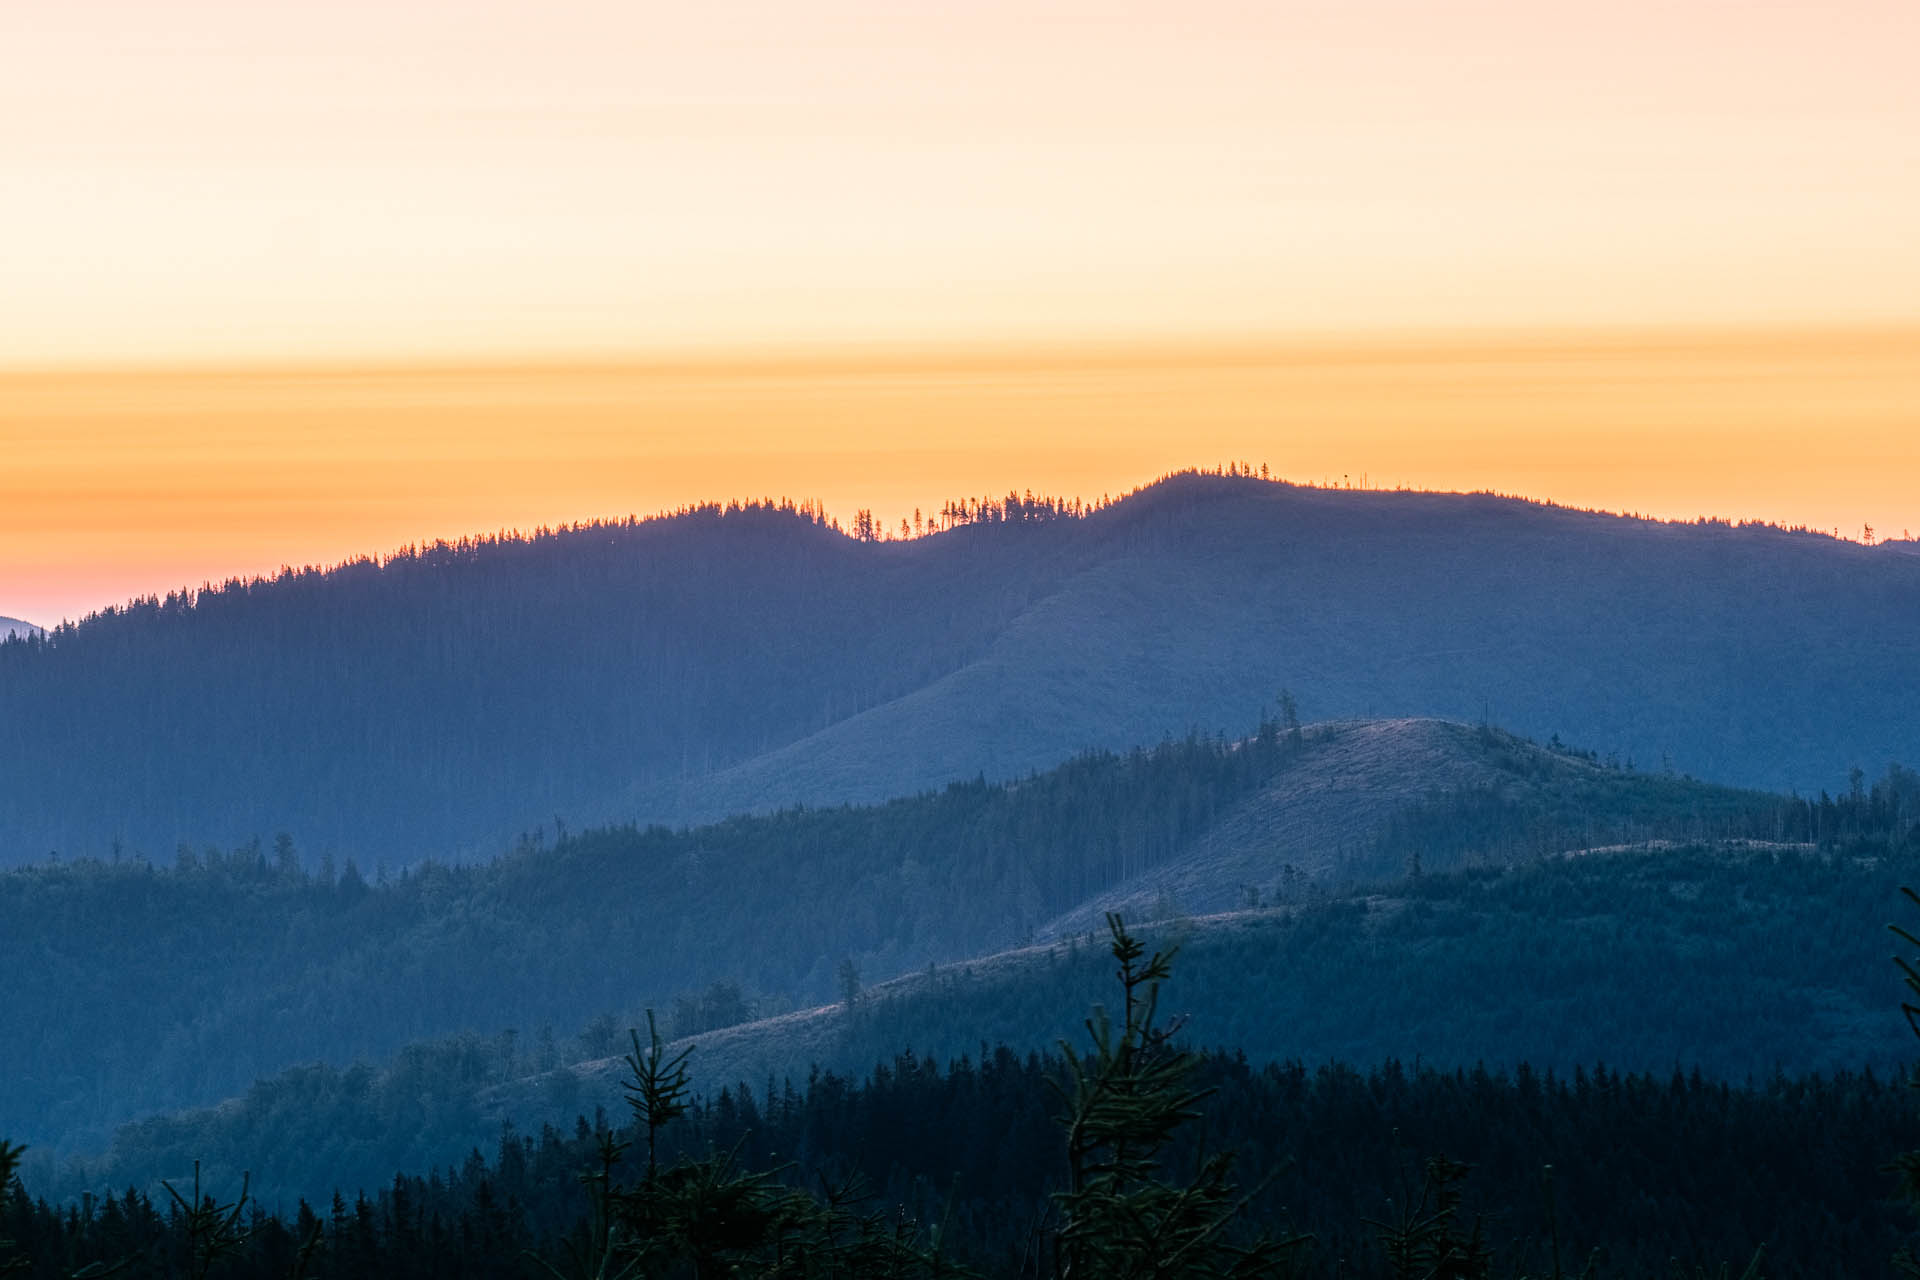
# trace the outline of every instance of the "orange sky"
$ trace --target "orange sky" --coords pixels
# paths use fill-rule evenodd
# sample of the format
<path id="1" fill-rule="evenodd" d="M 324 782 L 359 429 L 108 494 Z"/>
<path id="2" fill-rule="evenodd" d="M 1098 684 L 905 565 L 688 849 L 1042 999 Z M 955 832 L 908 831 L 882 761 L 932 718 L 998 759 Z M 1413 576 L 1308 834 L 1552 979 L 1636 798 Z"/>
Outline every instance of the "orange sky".
<path id="1" fill-rule="evenodd" d="M 1017 487 L 1091 497 L 1122 492 L 1171 469 L 1245 459 L 1290 479 L 1515 492 L 1580 505 L 1672 516 L 1755 517 L 1892 537 L 1920 522 L 1920 327 L 1843 332 L 1575 334 L 1216 346 L 946 348 L 602 365 L 290 368 L 0 375 L 0 613 L 44 623 L 147 592 L 468 533 L 649 512 L 699 499 L 765 495 L 818 499 L 844 520 L 867 505 L 894 524 L 915 507 Z"/>
<path id="2" fill-rule="evenodd" d="M 1920 332 L 1920 5 L 1910 0 L 1185 0 L 709 0 L 335 0 L 325 5 L 229 0 L 66 0 L 0 10 L 0 613 L 42 621 L 184 582 L 387 548 L 404 541 L 770 491 L 888 513 L 1013 484 L 1096 496 L 1178 467 L 1243 456 L 1301 480 L 1365 472 L 1377 483 L 1504 489 L 1608 508 L 1763 516 L 1824 526 L 1915 526 L 1915 332 Z"/>

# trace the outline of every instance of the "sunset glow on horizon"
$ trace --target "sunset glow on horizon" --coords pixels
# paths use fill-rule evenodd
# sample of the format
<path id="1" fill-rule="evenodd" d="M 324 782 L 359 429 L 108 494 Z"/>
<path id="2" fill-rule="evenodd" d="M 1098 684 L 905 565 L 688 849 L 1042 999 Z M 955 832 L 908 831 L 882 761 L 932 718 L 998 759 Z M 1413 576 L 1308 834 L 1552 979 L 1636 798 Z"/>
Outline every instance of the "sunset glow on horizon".
<path id="1" fill-rule="evenodd" d="M 1920 473 L 1920 327 L 1817 334 L 1599 334 L 1331 344 L 915 350 L 603 365 L 252 368 L 0 376 L 0 432 L 9 460 L 0 474 L 0 614 L 48 624 L 139 596 L 468 535 L 655 513 L 702 501 L 767 497 L 817 501 L 843 522 L 870 507 L 889 529 L 950 499 L 1026 490 L 1092 499 L 1121 494 L 1173 470 L 1247 461 L 1295 482 L 1511 493 L 1568 505 L 1686 519 L 1707 515 L 1895 537 L 1920 525 L 1913 478 Z"/>
<path id="2" fill-rule="evenodd" d="M 78 0 L 1 11 L 0 238 L 0 613 L 47 624 L 138 595 L 480 532 L 648 513 L 709 499 L 788 496 L 897 521 L 953 497 L 1029 489 L 1097 499 L 1181 468 L 1248 459 L 1292 480 L 1507 492 L 1609 510 L 1757 518 L 1861 534 L 1920 526 L 1920 125 L 1920 7 L 1903 0 L 1771 4 L 1307 2 L 881 4 L 863 0 L 663 6 L 596 0 L 259 5 L 238 0 Z"/>

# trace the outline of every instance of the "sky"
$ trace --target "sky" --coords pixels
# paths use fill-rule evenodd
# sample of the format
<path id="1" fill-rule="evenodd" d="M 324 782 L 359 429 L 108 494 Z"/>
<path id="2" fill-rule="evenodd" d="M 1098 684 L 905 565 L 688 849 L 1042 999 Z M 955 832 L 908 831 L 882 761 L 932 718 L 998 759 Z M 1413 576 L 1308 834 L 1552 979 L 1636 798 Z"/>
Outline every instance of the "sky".
<path id="1" fill-rule="evenodd" d="M 1424 0 L 950 3 L 337 0 L 327 5 L 228 0 L 69 0 L 0 14 L 0 612 L 45 621 L 150 590 L 508 525 L 616 515 L 765 490 L 893 514 L 983 488 L 1126 489 L 1173 467 L 1252 457 L 1300 479 L 1359 471 L 1420 487 L 1495 488 L 1613 509 L 1752 515 L 1825 527 L 1912 524 L 1920 289 L 1920 6 L 1905 0 L 1487 3 Z"/>
<path id="2" fill-rule="evenodd" d="M 866 506 L 889 527 L 952 498 L 1026 490 L 1091 498 L 1120 494 L 1173 469 L 1244 462 L 1298 482 L 1505 492 L 1668 517 L 1761 518 L 1882 539 L 1920 528 L 1920 328 L 1834 333 L 1537 334 L 1279 344 L 982 347 L 589 365 L 338 366 L 0 375 L 0 437 L 12 443 L 0 480 L 0 613 L 44 624 L 138 595 L 459 535 L 652 513 L 695 501 L 766 496 L 818 501 L 845 523 Z"/>
<path id="3" fill-rule="evenodd" d="M 319 5 L 233 0 L 66 0 L 0 6 L 0 208 L 9 304 L 0 314 L 0 364 L 603 352 L 670 345 L 1270 333 L 1539 324 L 1804 323 L 1917 318 L 1920 204 L 1920 7 L 1907 0 L 1638 0 L 1061 3 L 1056 0 L 716 0 L 698 5 L 605 0 L 338 0 Z"/>

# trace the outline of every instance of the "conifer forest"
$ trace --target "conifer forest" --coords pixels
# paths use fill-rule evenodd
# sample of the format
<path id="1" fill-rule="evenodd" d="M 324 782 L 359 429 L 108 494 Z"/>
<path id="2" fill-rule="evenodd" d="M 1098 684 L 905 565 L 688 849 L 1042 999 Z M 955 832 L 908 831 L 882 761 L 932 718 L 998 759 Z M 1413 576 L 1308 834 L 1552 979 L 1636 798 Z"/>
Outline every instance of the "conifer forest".
<path id="1" fill-rule="evenodd" d="M 1485 495 L 1361 492 L 1281 484 L 1238 462 L 1095 503 L 1024 493 L 951 501 L 899 529 L 780 499 L 458 542 L 155 597 L 0 641 L 0 1276 L 34 1280 L 843 1277 L 1679 1280 L 1920 1275 L 1920 653 L 1920 554 L 1771 525 L 1650 521 Z"/>
<path id="2" fill-rule="evenodd" d="M 0 0 L 0 1280 L 1920 1280 L 1920 0 Z"/>

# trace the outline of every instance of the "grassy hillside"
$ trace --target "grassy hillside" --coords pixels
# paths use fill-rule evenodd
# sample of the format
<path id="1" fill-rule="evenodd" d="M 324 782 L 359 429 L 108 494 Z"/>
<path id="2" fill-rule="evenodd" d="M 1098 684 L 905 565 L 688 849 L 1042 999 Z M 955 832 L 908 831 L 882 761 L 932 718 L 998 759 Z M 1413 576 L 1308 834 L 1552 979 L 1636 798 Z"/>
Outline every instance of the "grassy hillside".
<path id="1" fill-rule="evenodd" d="M 669 518 L 407 552 L 392 559 L 141 602 L 24 645 L 0 646 L 0 862 L 127 851 L 168 858 L 181 840 L 230 846 L 288 831 L 307 854 L 394 861 L 493 853 L 539 825 L 707 820 L 801 803 L 874 802 L 963 778 L 1012 779 L 1080 753 L 1203 731 L 1247 732 L 1284 685 L 1311 718 L 1426 716 L 1496 720 L 1542 741 L 1556 733 L 1626 762 L 1776 790 L 1837 788 L 1846 766 L 1920 757 L 1920 557 L 1774 529 L 1653 523 L 1482 496 L 1307 490 L 1242 477 L 1180 476 L 1080 519 L 1015 500 L 996 518 L 909 542 L 857 542 L 793 508 L 704 509 Z"/>

